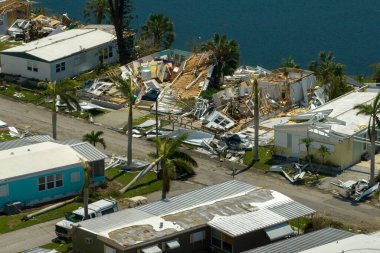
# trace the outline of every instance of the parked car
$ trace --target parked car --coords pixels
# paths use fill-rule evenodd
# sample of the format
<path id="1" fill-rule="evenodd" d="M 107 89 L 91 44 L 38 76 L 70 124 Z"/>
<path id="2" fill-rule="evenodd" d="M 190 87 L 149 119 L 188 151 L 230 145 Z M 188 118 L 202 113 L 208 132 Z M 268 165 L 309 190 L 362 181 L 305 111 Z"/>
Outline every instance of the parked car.
<path id="1" fill-rule="evenodd" d="M 84 220 L 84 208 L 82 207 L 72 212 L 67 214 L 66 215 L 65 219 L 58 222 L 55 226 L 55 232 L 58 238 L 65 239 L 71 239 L 72 229 L 72 225 L 73 225 Z M 103 199 L 96 202 L 92 203 L 88 205 L 88 218 L 91 219 L 99 217 L 108 214 L 113 213 L 118 211 L 117 203 L 115 200 Z"/>

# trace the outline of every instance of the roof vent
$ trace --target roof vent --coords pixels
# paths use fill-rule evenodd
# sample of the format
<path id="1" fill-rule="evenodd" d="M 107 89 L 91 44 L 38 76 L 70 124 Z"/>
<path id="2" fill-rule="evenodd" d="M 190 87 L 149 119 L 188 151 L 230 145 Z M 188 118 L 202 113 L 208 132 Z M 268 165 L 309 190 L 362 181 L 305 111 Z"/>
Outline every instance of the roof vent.
<path id="1" fill-rule="evenodd" d="M 29 149 L 27 149 L 27 151 L 32 151 Z"/>
<path id="2" fill-rule="evenodd" d="M 12 155 L 14 155 L 14 152 L 9 153 Z"/>
<path id="3" fill-rule="evenodd" d="M 160 224 L 159 228 L 163 228 L 163 222 L 160 222 Z"/>

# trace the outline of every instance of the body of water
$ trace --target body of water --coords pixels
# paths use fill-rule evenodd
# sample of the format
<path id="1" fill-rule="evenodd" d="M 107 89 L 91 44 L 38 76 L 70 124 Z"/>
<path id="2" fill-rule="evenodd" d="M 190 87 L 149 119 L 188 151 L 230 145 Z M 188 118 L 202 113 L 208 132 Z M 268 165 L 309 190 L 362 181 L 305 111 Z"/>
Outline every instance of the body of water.
<path id="1" fill-rule="evenodd" d="M 193 43 L 203 42 L 212 37 L 215 32 L 225 34 L 229 37 L 238 41 L 241 48 L 241 63 L 254 66 L 259 65 L 265 68 L 272 69 L 278 67 L 282 59 L 291 56 L 303 67 L 307 68 L 309 61 L 317 59 L 319 50 L 334 51 L 337 61 L 346 65 L 347 72 L 351 74 L 369 74 L 373 73 L 369 65 L 380 61 L 380 4 L 379 0 L 244 0 L 135 0 L 137 18 L 132 26 L 136 28 L 147 19 L 150 13 L 164 13 L 174 22 L 177 38 L 173 47 L 186 50 L 190 50 Z M 83 19 L 83 10 L 86 0 L 40 0 L 34 7 L 46 7 L 50 12 L 59 13 L 67 13 L 72 17 L 79 20 Z"/>

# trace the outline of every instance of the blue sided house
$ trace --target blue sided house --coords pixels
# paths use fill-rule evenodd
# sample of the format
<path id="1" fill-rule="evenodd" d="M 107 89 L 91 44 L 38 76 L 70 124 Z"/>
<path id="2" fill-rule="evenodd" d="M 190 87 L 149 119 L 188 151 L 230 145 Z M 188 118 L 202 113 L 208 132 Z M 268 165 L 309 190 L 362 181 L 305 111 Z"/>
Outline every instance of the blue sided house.
<path id="1" fill-rule="evenodd" d="M 31 206 L 42 203 L 79 194 L 82 190 L 84 183 L 84 170 L 81 164 L 81 158 L 89 163 L 92 169 L 91 178 L 91 182 L 95 184 L 104 181 L 104 159 L 106 156 L 88 143 L 84 142 L 65 144 L 33 138 L 29 139 L 25 138 L 14 141 L 0 144 L 0 211 L 4 211 L 7 204 L 18 202 L 22 206 Z"/>

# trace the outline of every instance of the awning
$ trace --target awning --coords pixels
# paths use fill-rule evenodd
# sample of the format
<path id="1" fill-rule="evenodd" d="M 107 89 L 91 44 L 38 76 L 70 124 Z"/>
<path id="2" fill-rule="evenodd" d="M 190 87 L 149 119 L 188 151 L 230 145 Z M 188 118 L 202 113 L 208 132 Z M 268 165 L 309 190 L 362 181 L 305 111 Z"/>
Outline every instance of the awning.
<path id="1" fill-rule="evenodd" d="M 180 245 L 178 241 L 176 240 L 173 240 L 166 242 L 166 244 L 169 248 L 170 249 L 175 249 L 180 247 Z"/>
<path id="2" fill-rule="evenodd" d="M 286 237 L 292 235 L 294 232 L 290 226 L 286 223 L 282 223 L 268 228 L 266 228 L 264 230 L 268 236 L 271 241 L 272 241 Z"/>
<path id="3" fill-rule="evenodd" d="M 152 247 L 143 248 L 142 251 L 144 253 L 162 253 L 162 250 L 157 246 L 150 246 Z"/>

